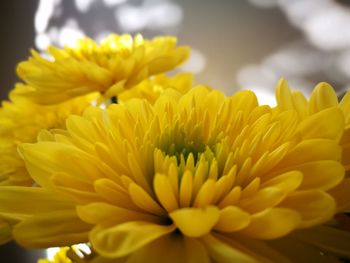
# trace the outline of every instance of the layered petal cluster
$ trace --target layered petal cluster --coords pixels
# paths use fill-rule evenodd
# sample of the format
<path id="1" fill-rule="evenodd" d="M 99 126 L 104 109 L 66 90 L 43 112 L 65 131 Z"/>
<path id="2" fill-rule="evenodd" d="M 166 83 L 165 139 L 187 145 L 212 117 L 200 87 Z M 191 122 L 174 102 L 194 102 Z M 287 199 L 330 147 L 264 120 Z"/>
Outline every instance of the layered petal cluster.
<path id="1" fill-rule="evenodd" d="M 92 101 L 97 99 L 97 95 L 93 94 L 74 99 L 60 104 L 48 106 L 44 106 L 33 103 L 23 98 L 16 96 L 16 92 L 20 90 L 26 90 L 31 89 L 26 85 L 18 84 L 14 90 L 10 94 L 10 101 L 3 101 L 0 111 L 0 185 L 32 185 L 33 181 L 28 174 L 24 166 L 24 162 L 19 156 L 17 152 L 17 145 L 24 142 L 31 143 L 36 141 L 38 133 L 42 129 L 47 129 L 64 128 L 66 118 L 72 114 L 79 115 L 90 105 Z"/>
<path id="2" fill-rule="evenodd" d="M 325 114 L 335 108 L 341 109 L 345 122 L 344 131 L 340 137 L 336 138 L 342 148 L 341 161 L 346 171 L 346 177 L 338 186 L 331 190 L 332 196 L 336 199 L 339 212 L 340 211 L 350 211 L 350 130 L 350 92 L 347 92 L 339 103 L 336 93 L 333 88 L 327 83 L 322 82 L 316 86 L 311 95 L 309 101 L 300 91 L 292 91 L 285 80 L 281 80 L 278 85 L 276 92 L 276 96 L 278 104 L 276 108 L 279 112 L 291 110 L 297 111 L 299 120 L 303 120 L 307 118 L 317 118 L 317 116 Z M 309 127 L 315 129 L 318 127 Z"/>
<path id="3" fill-rule="evenodd" d="M 53 104 L 67 100 L 73 97 L 84 95 L 94 92 L 99 92 L 106 98 L 116 96 L 123 91 L 132 87 L 151 76 L 171 70 L 183 62 L 189 56 L 189 49 L 186 47 L 180 47 L 176 46 L 176 38 L 172 37 L 157 37 L 151 40 L 144 40 L 140 34 L 133 38 L 129 35 L 120 35 L 112 34 L 102 40 L 100 45 L 96 44 L 93 40 L 86 38 L 79 41 L 75 47 L 65 47 L 62 49 L 51 47 L 47 50 L 51 57 L 47 60 L 34 51 L 28 61 L 23 62 L 18 65 L 17 72 L 21 79 L 30 85 L 31 89 L 18 93 L 39 104 Z"/>
<path id="4" fill-rule="evenodd" d="M 314 246 L 345 257 L 350 257 L 350 235 L 322 225 L 331 219 L 337 210 L 337 203 L 332 191 L 344 181 L 344 167 L 342 163 L 342 148 L 339 143 L 345 127 L 344 112 L 338 107 L 332 107 L 300 119 L 298 109 L 278 110 L 258 105 L 255 94 L 249 91 L 242 91 L 228 97 L 217 91 L 198 86 L 184 95 L 173 91 L 171 96 L 163 93 L 153 105 L 145 100 L 133 99 L 121 104 L 109 106 L 107 110 L 88 108 L 81 117 L 75 116 L 69 117 L 66 123 L 66 129 L 52 133 L 42 132 L 38 143 L 20 145 L 20 151 L 30 174 L 39 187 L 29 189 L 22 187 L 7 187 L 0 200 L 0 213 L 15 216 L 20 213 L 23 221 L 14 228 L 14 237 L 21 244 L 28 247 L 64 246 L 90 241 L 92 246 L 106 261 L 119 262 L 185 262 L 295 262 L 299 252 L 307 257 L 315 252 Z M 298 245 L 300 240 L 310 246 Z M 334 243 L 335 237 L 342 242 Z"/>

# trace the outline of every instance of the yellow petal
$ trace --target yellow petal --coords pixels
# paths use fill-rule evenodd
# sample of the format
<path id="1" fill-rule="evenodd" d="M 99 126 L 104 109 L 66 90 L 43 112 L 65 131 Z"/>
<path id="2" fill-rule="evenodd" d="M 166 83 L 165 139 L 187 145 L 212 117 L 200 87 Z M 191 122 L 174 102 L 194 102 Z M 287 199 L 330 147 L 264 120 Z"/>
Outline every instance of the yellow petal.
<path id="1" fill-rule="evenodd" d="M 154 223 L 160 223 L 161 218 L 145 213 L 143 213 L 122 208 L 105 203 L 91 203 L 87 205 L 81 206 L 77 206 L 77 212 L 79 217 L 84 221 L 91 224 L 99 224 L 105 222 L 113 222 L 113 224 L 118 224 L 129 221 L 134 221 L 139 220 L 146 221 L 150 221 Z"/>
<path id="2" fill-rule="evenodd" d="M 201 238 L 207 248 L 208 251 L 211 258 L 215 260 L 215 262 L 226 263 L 238 262 L 243 263 L 257 263 L 258 261 L 243 252 L 239 249 L 237 249 L 223 242 L 211 235 L 207 235 Z"/>
<path id="3" fill-rule="evenodd" d="M 102 198 L 98 195 L 95 192 L 92 184 L 87 183 L 74 176 L 64 173 L 56 173 L 51 176 L 49 181 L 56 190 L 61 193 L 70 197 L 80 203 L 84 203 L 102 201 Z"/>
<path id="4" fill-rule="evenodd" d="M 184 241 L 184 237 L 177 235 L 167 235 L 160 238 L 145 246 L 131 254 L 126 262 L 127 263 L 138 263 L 142 262 L 153 263 L 162 263 L 166 262 L 173 263 L 188 263 L 192 262 L 187 255 L 187 251 L 185 247 Z M 203 262 L 201 261 L 195 261 L 198 262 Z"/>
<path id="5" fill-rule="evenodd" d="M 182 207 L 186 207 L 190 206 L 191 202 L 192 195 L 193 189 L 193 177 L 191 172 L 187 170 L 188 171 L 185 171 L 181 180 L 179 198 L 180 206 Z"/>
<path id="6" fill-rule="evenodd" d="M 312 115 L 301 122 L 298 127 L 298 131 L 301 135 L 303 139 L 321 138 L 328 139 L 339 140 L 343 132 L 345 122 L 343 114 L 340 109 L 333 107 L 335 108 L 329 108 Z"/>
<path id="7" fill-rule="evenodd" d="M 18 243 L 25 247 L 32 248 L 41 248 L 59 246 L 67 246 L 79 243 L 84 243 L 88 241 L 88 231 L 93 227 L 89 224 L 85 223 L 79 219 L 75 211 L 73 210 L 67 210 L 61 211 L 60 210 L 52 212 L 33 216 L 23 221 L 16 225 L 13 232 L 14 238 Z"/>
<path id="8" fill-rule="evenodd" d="M 35 144 L 22 144 L 19 146 L 19 150 L 25 161 L 28 171 L 37 184 L 44 186 L 48 186 L 49 179 L 52 173 L 58 173 L 63 172 L 68 174 L 75 175 L 81 180 L 92 181 L 90 180 L 99 179 L 101 172 L 98 167 L 93 163 L 86 153 L 71 145 L 54 142 L 39 142 Z"/>
<path id="9" fill-rule="evenodd" d="M 250 222 L 250 214 L 244 211 L 238 207 L 230 206 L 228 206 L 221 210 L 220 211 L 220 216 L 219 220 L 215 226 L 214 227 L 215 230 L 226 232 L 232 232 L 245 228 Z"/>
<path id="10" fill-rule="evenodd" d="M 299 226 L 301 221 L 301 218 L 298 213 L 290 209 L 284 208 L 270 208 L 272 209 L 267 209 L 259 213 L 252 215 L 250 224 L 245 228 L 241 232 L 253 238 L 262 239 L 273 239 L 281 237 L 286 235 Z"/>
<path id="11" fill-rule="evenodd" d="M 154 189 L 159 201 L 162 205 L 168 212 L 172 212 L 178 208 L 178 203 L 170 181 L 168 177 L 166 175 L 157 173 L 154 178 Z"/>
<path id="12" fill-rule="evenodd" d="M 208 179 L 202 186 L 199 190 L 199 191 L 194 201 L 193 206 L 196 207 L 204 207 L 211 204 L 214 198 L 215 194 L 215 181 L 212 179 Z"/>
<path id="13" fill-rule="evenodd" d="M 238 186 L 237 186 L 233 188 L 232 189 L 226 196 L 218 205 L 219 208 L 223 208 L 227 206 L 236 205 L 241 196 L 241 192 L 242 192 L 240 187 Z"/>
<path id="14" fill-rule="evenodd" d="M 199 241 L 197 239 L 185 237 L 185 244 L 187 260 L 186 262 L 189 263 L 199 263 L 197 262 L 204 263 L 209 263 L 211 262 L 207 251 L 206 250 L 205 246 Z"/>
<path id="15" fill-rule="evenodd" d="M 282 79 L 280 79 L 277 85 L 276 92 L 276 98 L 278 105 L 282 111 L 290 110 L 294 108 L 292 97 L 290 89 L 286 80 Z"/>
<path id="16" fill-rule="evenodd" d="M 56 193 L 50 192 L 42 188 L 10 186 L 0 187 L 0 212 L 28 215 L 49 212 L 53 210 L 63 210 L 74 209 L 74 204 L 68 199 L 61 196 Z M 34 205 L 28 205 L 28 201 L 31 204 L 36 204 Z"/>
<path id="17" fill-rule="evenodd" d="M 150 196 L 149 195 L 143 188 L 138 185 L 132 182 L 129 186 L 129 193 L 131 198 L 136 206 L 147 212 L 157 215 L 161 215 L 165 214 L 165 212 L 163 208 Z"/>
<path id="18" fill-rule="evenodd" d="M 309 227 L 326 222 L 334 215 L 336 206 L 335 200 L 328 194 L 322 191 L 316 190 L 312 190 L 308 191 L 302 191 L 293 193 L 286 198 L 279 206 L 283 207 L 287 207 L 297 212 L 301 217 L 301 222 L 300 227 L 304 228 Z"/>
<path id="19" fill-rule="evenodd" d="M 139 221 L 134 221 L 112 226 L 97 225 L 89 234 L 90 240 L 93 246 L 100 255 L 107 257 L 121 257 L 129 254 L 159 238 L 172 232 L 175 228 L 175 226 L 165 226 Z"/>
<path id="20" fill-rule="evenodd" d="M 270 187 L 274 187 L 279 189 L 283 191 L 287 194 L 291 193 L 299 187 L 302 181 L 303 177 L 302 173 L 298 171 L 291 171 L 276 176 L 271 179 L 270 179 L 263 183 L 260 187 L 263 188 Z"/>
<path id="21" fill-rule="evenodd" d="M 339 104 L 340 109 L 342 110 L 345 116 L 347 126 L 348 125 L 350 124 L 350 91 L 348 91 L 342 99 L 340 103 Z"/>
<path id="22" fill-rule="evenodd" d="M 140 210 L 132 201 L 128 193 L 124 188 L 113 181 L 109 179 L 105 178 L 97 180 L 94 183 L 94 187 L 97 194 L 101 196 L 106 201 L 119 207 L 123 207 L 129 209 L 136 210 Z"/>
<path id="23" fill-rule="evenodd" d="M 350 178 L 345 178 L 342 182 L 335 187 L 331 189 L 331 190 L 327 192 L 334 198 L 337 206 L 337 211 L 340 212 L 349 212 L 350 210 Z"/>
<path id="24" fill-rule="evenodd" d="M 282 201 L 286 195 L 286 192 L 276 187 L 267 187 L 258 191 L 253 195 L 246 198 L 241 199 L 239 203 L 236 205 L 238 206 L 244 210 L 249 212 L 252 213 L 256 213 L 268 208 L 274 207 Z"/>
<path id="25" fill-rule="evenodd" d="M 293 168 L 303 173 L 303 180 L 300 186 L 300 189 L 308 190 L 309 189 L 313 189 L 328 190 L 334 187 L 341 182 L 344 177 L 344 172 L 345 174 L 344 167 L 338 162 L 334 161 L 330 161 L 322 161 L 307 163 L 295 167 Z"/>
<path id="26" fill-rule="evenodd" d="M 334 90 L 328 83 L 322 82 L 316 86 L 312 92 L 310 99 L 309 106 L 309 110 L 310 114 L 313 114 L 325 109 L 337 106 L 338 104 L 338 99 L 336 94 Z"/>
<path id="27" fill-rule="evenodd" d="M 334 160 L 339 161 L 341 158 L 341 148 L 337 142 L 333 140 L 325 139 L 311 139 L 309 140 L 305 140 L 296 145 L 293 149 L 291 149 L 282 161 L 278 165 L 279 167 L 292 166 L 298 164 L 315 161 L 324 160 Z"/>
<path id="28" fill-rule="evenodd" d="M 199 237 L 208 234 L 216 223 L 218 222 L 219 218 L 219 209 L 213 206 L 209 206 L 203 209 L 199 208 L 184 208 L 174 211 L 169 215 L 173 222 L 184 235 L 190 237 Z"/>
<path id="29" fill-rule="evenodd" d="M 346 231 L 342 231 L 338 229 L 330 227 L 324 226 L 314 227 L 316 228 L 305 229 L 301 231 L 297 231 L 292 234 L 293 238 L 297 238 L 297 239 L 315 246 L 319 248 L 324 251 L 333 253 L 336 255 L 340 255 L 347 258 L 350 258 L 350 233 Z"/>

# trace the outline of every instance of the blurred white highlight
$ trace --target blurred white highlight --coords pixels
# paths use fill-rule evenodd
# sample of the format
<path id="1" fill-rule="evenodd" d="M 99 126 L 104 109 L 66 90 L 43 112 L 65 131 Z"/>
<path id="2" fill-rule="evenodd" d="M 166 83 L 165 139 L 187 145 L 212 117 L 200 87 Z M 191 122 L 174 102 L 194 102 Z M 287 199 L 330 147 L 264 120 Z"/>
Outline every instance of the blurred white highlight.
<path id="1" fill-rule="evenodd" d="M 62 27 L 59 33 L 58 37 L 58 41 L 61 46 L 63 46 L 65 45 L 73 47 L 76 43 L 77 39 L 81 38 L 85 36 L 84 32 L 79 28 L 78 24 L 75 19 L 71 19 L 67 21 L 64 27 Z"/>
<path id="2" fill-rule="evenodd" d="M 191 54 L 189 59 L 185 64 L 181 66 L 181 70 L 184 71 L 186 71 L 194 73 L 199 73 L 204 70 L 204 69 L 206 65 L 206 59 L 205 57 L 200 51 L 193 48 L 191 50 Z"/>
<path id="3" fill-rule="evenodd" d="M 90 247 L 86 244 L 82 243 L 74 246 L 75 247 L 77 248 L 76 253 L 79 257 L 83 258 L 85 253 L 87 255 L 91 254 L 91 251 Z M 53 261 L 55 254 L 61 249 L 58 247 L 54 247 L 46 249 L 46 257 L 49 261 Z"/>
<path id="4" fill-rule="evenodd" d="M 155 29 L 162 30 L 163 28 L 172 27 L 178 25 L 181 21 L 183 17 L 183 12 L 180 6 L 177 4 L 165 1 L 166 2 L 159 2 L 159 1 L 154 4 L 144 4 L 140 6 L 136 6 L 128 4 L 116 9 L 115 13 L 115 17 L 121 27 L 125 31 L 139 31 L 145 29 Z"/>
<path id="5" fill-rule="evenodd" d="M 127 1 L 128 0 L 103 0 L 104 4 L 107 6 L 113 6 L 121 4 Z"/>
<path id="6" fill-rule="evenodd" d="M 80 12 L 84 13 L 88 12 L 91 6 L 96 0 L 75 0 L 75 4 L 77 8 Z"/>
<path id="7" fill-rule="evenodd" d="M 56 0 L 40 0 L 38 7 L 38 8 L 35 14 L 34 23 L 35 29 L 37 33 L 43 33 L 47 29 L 49 22 L 49 21 L 52 16 L 54 9 Z"/>

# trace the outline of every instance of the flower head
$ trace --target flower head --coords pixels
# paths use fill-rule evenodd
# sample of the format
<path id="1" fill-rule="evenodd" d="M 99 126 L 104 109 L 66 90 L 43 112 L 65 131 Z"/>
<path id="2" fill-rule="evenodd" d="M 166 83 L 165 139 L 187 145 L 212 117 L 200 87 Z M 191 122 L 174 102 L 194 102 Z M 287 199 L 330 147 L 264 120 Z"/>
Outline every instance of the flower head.
<path id="1" fill-rule="evenodd" d="M 96 44 L 93 40 L 87 38 L 79 41 L 75 47 L 66 47 L 62 49 L 51 47 L 47 50 L 52 59 L 46 59 L 42 57 L 36 52 L 32 50 L 32 57 L 27 61 L 23 62 L 18 65 L 17 72 L 20 78 L 30 85 L 31 89 L 24 91 L 19 91 L 18 93 L 37 103 L 44 104 L 53 104 L 61 102 L 77 96 L 85 95 L 94 92 L 99 92 L 106 98 L 116 96 L 124 90 L 134 86 L 150 76 L 165 72 L 174 68 L 181 63 L 188 57 L 189 51 L 187 47 L 176 47 L 176 38 L 172 37 L 157 37 L 151 40 L 144 40 L 140 34 L 133 38 L 129 35 L 118 35 L 112 34 L 103 40 L 100 45 Z"/>
<path id="2" fill-rule="evenodd" d="M 21 143 L 31 143 L 36 141 L 38 133 L 42 129 L 47 129 L 64 128 L 66 118 L 72 114 L 81 115 L 85 108 L 90 105 L 93 100 L 97 98 L 96 94 L 92 94 L 78 98 L 59 104 L 52 106 L 44 106 L 32 103 L 31 101 L 16 95 L 16 91 L 31 89 L 27 86 L 18 84 L 14 90 L 10 94 L 10 101 L 3 101 L 0 110 L 0 159 L 2 160 L 0 164 L 0 185 L 32 185 L 33 181 L 28 174 L 24 166 L 24 162 L 19 156 L 17 152 L 17 146 Z"/>
<path id="3" fill-rule="evenodd" d="M 228 97 L 217 91 L 211 91 L 203 87 L 198 87 L 183 95 L 173 92 L 171 97 L 164 93 L 153 105 L 146 101 L 138 99 L 130 100 L 120 105 L 111 105 L 107 110 L 88 108 L 82 117 L 74 116 L 67 119 L 66 130 L 51 134 L 45 133 L 46 140 L 33 144 L 22 144 L 20 150 L 31 176 L 39 187 L 30 189 L 6 187 L 0 200 L 0 211 L 15 215 L 20 211 L 24 218 L 14 229 L 15 240 L 28 247 L 63 246 L 89 241 L 97 252 L 104 258 L 117 258 L 122 262 L 142 262 L 145 258 L 158 262 L 274 262 L 284 262 L 297 255 L 284 255 L 285 249 L 297 239 L 311 243 L 314 229 L 332 218 L 336 211 L 336 201 L 329 192 L 344 181 L 344 168 L 341 162 L 341 148 L 338 144 L 344 129 L 344 115 L 339 108 L 333 107 L 300 120 L 297 109 L 279 111 L 266 106 L 259 106 L 253 92 L 242 91 Z M 333 235 L 338 233 L 325 226 L 318 233 L 319 241 L 325 249 L 350 257 L 346 244 L 330 244 Z M 35 209 L 23 208 L 24 199 L 31 204 L 35 199 Z M 340 234 L 342 240 L 349 240 L 349 236 Z M 307 231 L 307 238 L 302 235 L 303 231 Z M 14 196 L 13 191 L 22 192 Z"/>

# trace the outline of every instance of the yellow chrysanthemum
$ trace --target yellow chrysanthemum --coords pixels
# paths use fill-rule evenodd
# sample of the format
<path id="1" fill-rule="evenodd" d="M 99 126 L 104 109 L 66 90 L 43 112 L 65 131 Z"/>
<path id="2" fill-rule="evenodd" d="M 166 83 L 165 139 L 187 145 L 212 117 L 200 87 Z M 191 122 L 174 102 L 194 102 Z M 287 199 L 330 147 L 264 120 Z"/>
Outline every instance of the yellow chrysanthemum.
<path id="1" fill-rule="evenodd" d="M 18 85 L 10 94 L 11 101 L 3 101 L 0 111 L 0 185 L 31 185 L 33 182 L 25 169 L 23 160 L 19 156 L 17 152 L 17 145 L 24 142 L 30 143 L 35 142 L 38 134 L 41 129 L 65 128 L 65 119 L 72 114 L 80 115 L 91 103 L 98 96 L 94 94 L 89 95 L 52 106 L 44 106 L 35 104 L 23 98 L 16 96 L 15 92 L 19 90 L 28 90 L 29 87 L 22 85 Z"/>
<path id="2" fill-rule="evenodd" d="M 253 262 L 303 262 L 297 257 L 310 261 L 310 257 L 321 256 L 314 246 L 345 257 L 350 257 L 350 234 L 321 225 L 331 219 L 336 211 L 336 202 L 329 192 L 343 182 L 344 174 L 339 141 L 344 129 L 344 113 L 335 106 L 300 120 L 296 109 L 280 112 L 258 104 L 254 92 L 242 91 L 228 97 L 217 91 L 211 91 L 199 86 L 183 96 L 163 95 L 153 105 L 144 100 L 130 100 L 121 105 L 111 105 L 107 110 L 88 108 L 83 117 L 73 116 L 67 119 L 66 130 L 51 135 L 46 132 L 41 135 L 49 141 L 21 145 L 21 152 L 31 175 L 39 187 L 30 189 L 18 187 L 2 187 L 0 198 L 0 213 L 21 214 L 24 220 L 14 228 L 14 237 L 21 245 L 33 247 L 63 246 L 89 241 L 94 249 L 104 258 L 113 258 L 114 262 Z"/>
<path id="3" fill-rule="evenodd" d="M 276 92 L 276 96 L 278 104 L 276 109 L 281 112 L 291 110 L 297 111 L 299 119 L 303 120 L 311 117 L 333 108 L 339 108 L 344 115 L 345 123 L 344 131 L 340 140 L 340 144 L 342 148 L 342 163 L 347 173 L 346 178 L 330 192 L 336 200 L 339 212 L 345 210 L 350 211 L 350 92 L 346 93 L 342 100 L 338 104 L 338 98 L 333 88 L 328 84 L 323 82 L 316 86 L 311 95 L 309 102 L 300 91 L 291 91 L 286 81 L 285 80 L 281 80 L 278 85 Z"/>
<path id="4" fill-rule="evenodd" d="M 105 38 L 99 46 L 92 40 L 87 38 L 79 41 L 76 47 L 66 47 L 62 49 L 51 47 L 47 50 L 53 59 L 45 59 L 36 52 L 32 50 L 32 57 L 27 61 L 23 62 L 18 65 L 17 72 L 21 79 L 31 86 L 31 90 L 18 93 L 37 103 L 44 104 L 53 104 L 64 101 L 73 97 L 84 95 L 93 92 L 99 92 L 107 98 L 117 95 L 124 90 L 134 86 L 150 76 L 165 72 L 174 68 L 185 60 L 189 54 L 189 49 L 186 47 L 176 47 L 176 38 L 172 37 L 157 37 L 151 40 L 144 40 L 140 34 L 133 38 L 129 35 L 117 35 L 113 34 Z"/>

